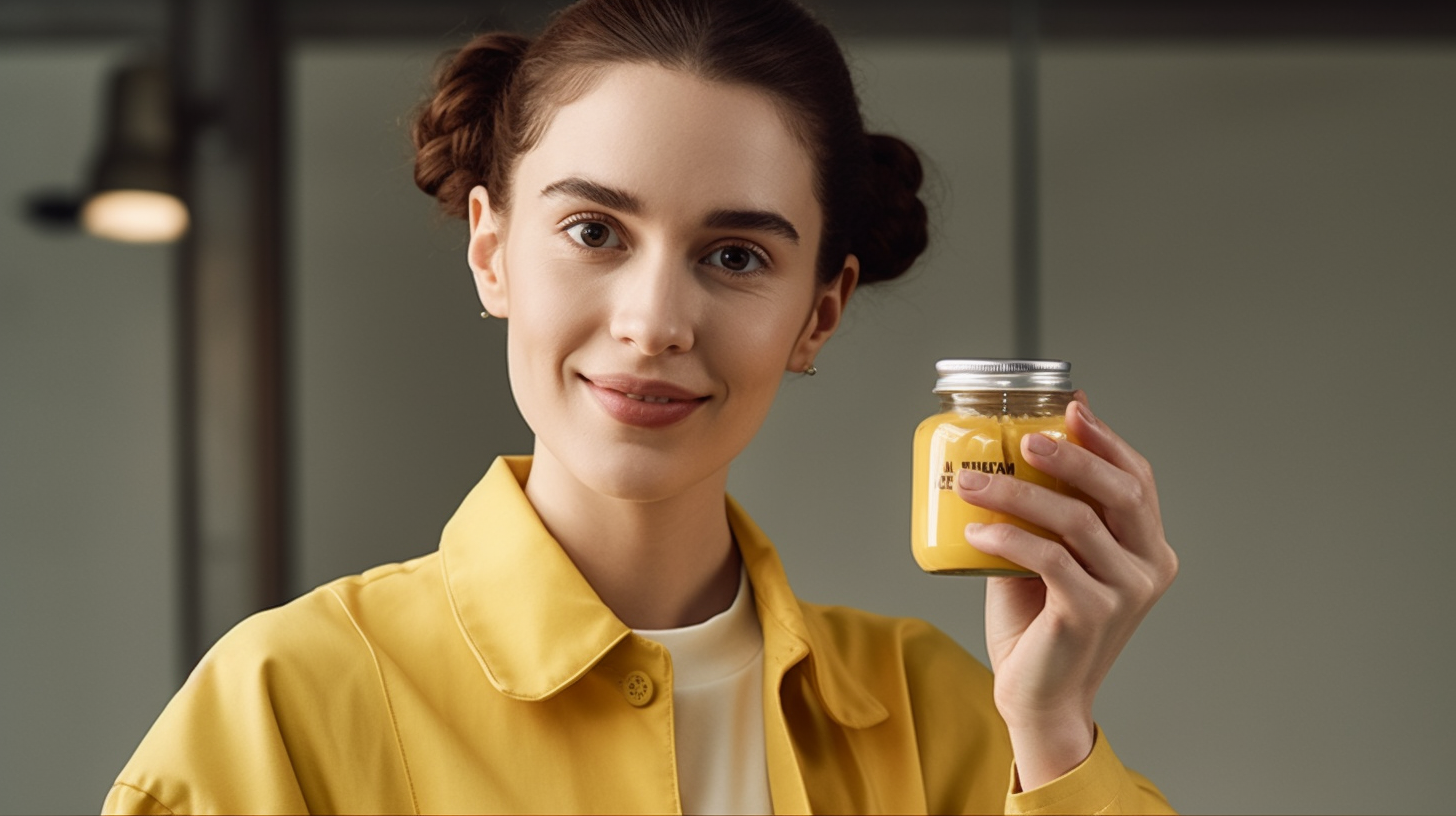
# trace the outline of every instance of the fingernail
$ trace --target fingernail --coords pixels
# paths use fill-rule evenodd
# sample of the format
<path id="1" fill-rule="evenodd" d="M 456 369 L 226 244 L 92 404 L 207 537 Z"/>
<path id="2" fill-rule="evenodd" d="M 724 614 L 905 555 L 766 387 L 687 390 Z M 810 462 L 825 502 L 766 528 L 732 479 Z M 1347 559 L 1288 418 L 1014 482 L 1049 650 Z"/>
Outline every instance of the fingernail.
<path id="1" fill-rule="evenodd" d="M 1048 456 L 1056 452 L 1057 446 L 1056 441 L 1041 433 L 1037 433 L 1026 436 L 1026 443 L 1027 447 L 1032 453 L 1043 456 Z"/>
<path id="2" fill-rule="evenodd" d="M 1077 411 L 1089 425 L 1094 427 L 1099 425 L 1099 422 L 1085 402 L 1077 402 Z"/>
<path id="3" fill-rule="evenodd" d="M 962 489 L 971 490 L 978 490 L 987 486 L 990 481 L 990 476 L 982 472 L 966 469 L 962 469 L 958 475 L 958 484 Z"/>
<path id="4" fill-rule="evenodd" d="M 972 523 L 968 523 L 964 529 L 964 535 L 968 540 L 976 536 L 985 525 L 973 522 Z"/>

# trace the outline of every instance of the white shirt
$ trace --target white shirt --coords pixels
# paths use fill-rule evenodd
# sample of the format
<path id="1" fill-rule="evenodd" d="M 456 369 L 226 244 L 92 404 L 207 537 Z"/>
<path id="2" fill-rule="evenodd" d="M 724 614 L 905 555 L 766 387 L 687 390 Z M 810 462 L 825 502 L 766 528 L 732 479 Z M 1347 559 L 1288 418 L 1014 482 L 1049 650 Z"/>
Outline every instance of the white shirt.
<path id="1" fill-rule="evenodd" d="M 684 814 L 772 814 L 765 750 L 762 698 L 763 637 L 746 571 L 741 574 L 737 597 L 728 609 L 699 624 L 668 630 L 635 630 L 638 635 L 659 643 L 669 650 L 673 674 L 673 711 L 679 790 Z"/>

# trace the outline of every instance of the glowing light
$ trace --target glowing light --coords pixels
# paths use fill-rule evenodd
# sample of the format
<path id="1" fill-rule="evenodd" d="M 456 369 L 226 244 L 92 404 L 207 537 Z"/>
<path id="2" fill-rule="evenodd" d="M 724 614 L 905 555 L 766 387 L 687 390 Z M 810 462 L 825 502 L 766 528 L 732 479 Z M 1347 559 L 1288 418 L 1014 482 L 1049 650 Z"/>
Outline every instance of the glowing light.
<path id="1" fill-rule="evenodd" d="M 185 233 L 189 220 L 187 208 L 179 199 L 166 193 L 146 190 L 111 190 L 98 193 L 87 200 L 81 211 L 81 221 L 87 231 L 99 237 L 131 243 L 162 243 L 175 241 Z"/>

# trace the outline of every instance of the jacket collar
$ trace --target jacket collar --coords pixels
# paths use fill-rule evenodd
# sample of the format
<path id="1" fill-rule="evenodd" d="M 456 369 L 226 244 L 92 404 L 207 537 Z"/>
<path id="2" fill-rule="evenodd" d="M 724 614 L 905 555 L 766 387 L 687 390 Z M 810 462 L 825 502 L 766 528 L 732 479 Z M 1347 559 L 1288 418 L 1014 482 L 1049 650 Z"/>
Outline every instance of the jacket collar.
<path id="1" fill-rule="evenodd" d="M 807 657 L 812 684 L 830 717 L 845 727 L 864 728 L 875 725 L 888 717 L 888 711 L 858 680 L 833 642 L 828 631 L 817 625 L 818 616 L 806 617 L 803 608 L 791 589 L 780 558 L 770 540 L 735 500 L 727 497 L 728 518 L 753 587 L 764 637 L 765 671 L 779 680 L 798 662 Z"/>
<path id="2" fill-rule="evenodd" d="M 508 697 L 529 701 L 548 700 L 583 676 L 631 632 L 602 601 L 541 522 L 521 488 L 531 468 L 531 457 L 499 457 L 443 529 L 440 551 L 446 591 L 457 624 L 492 685 Z M 765 641 L 765 670 L 780 677 L 807 657 L 813 686 L 832 719 L 847 727 L 864 728 L 886 719 L 887 711 L 848 670 L 827 639 L 829 633 L 814 630 L 790 588 L 780 560 L 770 541 L 734 500 L 726 500 L 729 520 L 752 584 Z"/>

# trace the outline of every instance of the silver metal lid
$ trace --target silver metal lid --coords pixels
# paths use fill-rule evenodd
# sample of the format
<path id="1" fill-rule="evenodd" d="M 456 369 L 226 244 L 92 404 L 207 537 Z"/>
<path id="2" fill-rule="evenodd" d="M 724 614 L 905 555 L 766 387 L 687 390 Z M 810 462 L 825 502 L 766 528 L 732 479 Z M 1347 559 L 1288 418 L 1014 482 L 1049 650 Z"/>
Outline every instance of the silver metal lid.
<path id="1" fill-rule="evenodd" d="M 934 393 L 977 390 L 1039 390 L 1072 391 L 1069 362 L 1055 360 L 976 358 L 972 359 L 945 359 L 936 363 L 938 377 Z"/>

